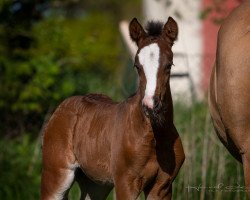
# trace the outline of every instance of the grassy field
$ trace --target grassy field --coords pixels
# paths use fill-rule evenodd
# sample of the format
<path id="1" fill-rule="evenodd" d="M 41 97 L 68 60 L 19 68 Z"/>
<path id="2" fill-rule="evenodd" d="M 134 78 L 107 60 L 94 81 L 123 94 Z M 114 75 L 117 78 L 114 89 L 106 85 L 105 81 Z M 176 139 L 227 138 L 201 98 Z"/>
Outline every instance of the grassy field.
<path id="1" fill-rule="evenodd" d="M 234 159 L 220 142 L 214 131 L 207 106 L 205 103 L 199 103 L 192 107 L 187 108 L 178 103 L 175 107 L 175 123 L 183 142 L 186 158 L 185 162 L 179 174 L 174 183 L 174 200 L 219 200 L 223 199 L 230 200 L 247 200 L 248 198 L 244 189 L 244 181 L 242 165 Z"/>
<path id="2" fill-rule="evenodd" d="M 226 150 L 214 133 L 207 107 L 205 103 L 198 103 L 191 107 L 186 107 L 180 104 L 175 104 L 175 123 L 182 139 L 186 155 L 186 160 L 178 176 L 174 182 L 173 199 L 176 200 L 218 200 L 222 199 L 231 200 L 248 200 L 247 196 L 244 191 L 244 183 L 242 167 Z M 12 140 L 6 139 L 0 139 L 0 199 L 11 200 L 22 200 L 24 199 L 31 200 L 39 199 L 40 174 L 41 170 L 41 156 L 39 140 L 30 138 L 32 137 L 25 135 L 23 137 Z M 71 190 L 70 195 L 71 200 L 79 199 L 79 190 L 76 183 Z M 112 200 L 114 195 L 111 193 L 108 199 Z"/>

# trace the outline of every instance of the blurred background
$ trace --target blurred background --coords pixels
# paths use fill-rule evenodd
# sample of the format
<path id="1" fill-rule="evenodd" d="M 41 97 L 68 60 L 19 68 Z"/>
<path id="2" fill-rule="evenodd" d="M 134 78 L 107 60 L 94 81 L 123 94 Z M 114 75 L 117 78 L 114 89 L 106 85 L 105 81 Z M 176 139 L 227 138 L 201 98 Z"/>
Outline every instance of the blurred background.
<path id="1" fill-rule="evenodd" d="M 240 2 L 236 0 L 97 0 L 69 0 L 59 1 L 39 0 L 35 1 L 27 0 L 18 1 L 12 0 L 0 0 L 0 199 L 12 200 L 39 199 L 41 164 L 41 133 L 42 128 L 56 107 L 62 100 L 70 96 L 95 92 L 107 94 L 119 102 L 135 92 L 137 86 L 136 73 L 133 67 L 133 56 L 135 48 L 128 39 L 127 30 L 128 23 L 133 17 L 137 17 L 142 24 L 151 19 L 161 20 L 165 22 L 170 15 L 178 21 L 180 31 L 179 38 L 174 47 L 174 66 L 172 71 L 171 82 L 175 107 L 175 123 L 182 139 L 187 159 L 174 183 L 173 199 L 209 200 L 214 199 L 242 200 L 247 199 L 244 189 L 244 183 L 242 167 L 224 148 L 215 134 L 211 123 L 207 105 L 206 96 L 211 69 L 213 65 L 216 47 L 216 35 L 222 21 Z M 76 183 L 70 193 L 70 199 L 79 199 L 79 190 Z M 108 199 L 115 199 L 112 191 Z"/>

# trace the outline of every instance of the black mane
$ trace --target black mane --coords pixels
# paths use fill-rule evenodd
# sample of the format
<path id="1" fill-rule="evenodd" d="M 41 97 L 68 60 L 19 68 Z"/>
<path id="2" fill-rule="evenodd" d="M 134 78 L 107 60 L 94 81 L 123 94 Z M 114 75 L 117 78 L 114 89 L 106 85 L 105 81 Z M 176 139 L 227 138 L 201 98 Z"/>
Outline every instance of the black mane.
<path id="1" fill-rule="evenodd" d="M 148 35 L 151 36 L 155 36 L 153 37 L 159 36 L 162 32 L 163 27 L 163 23 L 158 21 L 149 21 L 146 26 L 145 28 L 147 32 Z"/>

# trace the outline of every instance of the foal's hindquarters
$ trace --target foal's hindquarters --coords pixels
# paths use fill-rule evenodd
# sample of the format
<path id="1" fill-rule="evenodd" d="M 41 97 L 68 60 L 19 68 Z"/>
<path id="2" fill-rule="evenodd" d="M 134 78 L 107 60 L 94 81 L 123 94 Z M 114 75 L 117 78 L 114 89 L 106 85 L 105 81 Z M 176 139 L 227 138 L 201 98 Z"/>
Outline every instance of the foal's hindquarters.
<path id="1" fill-rule="evenodd" d="M 110 134 L 102 129 L 102 123 L 104 123 L 108 120 L 101 117 L 106 116 L 107 112 L 111 112 L 112 103 L 105 106 L 109 108 L 98 109 L 98 105 L 92 102 L 92 104 L 88 102 L 88 98 L 78 97 L 73 97 L 64 101 L 57 109 L 52 116 L 45 129 L 43 140 L 43 160 L 42 173 L 41 196 L 41 200 L 58 199 L 67 199 L 69 189 L 75 180 L 78 182 L 81 190 L 81 199 L 85 199 L 87 195 L 92 199 L 105 199 L 111 190 L 112 186 L 109 169 L 110 155 L 109 153 L 110 143 L 109 139 L 112 138 L 107 136 L 103 138 L 100 134 Z M 85 169 L 85 164 L 88 163 L 85 173 L 86 173 L 90 176 L 94 176 L 97 181 L 103 182 L 106 184 L 98 184 L 94 182 L 83 173 L 81 169 Z M 90 121 L 97 116 L 99 112 L 99 119 L 92 122 Z M 103 139 L 103 141 L 97 141 L 99 140 Z M 109 99 L 104 99 L 105 101 Z"/>

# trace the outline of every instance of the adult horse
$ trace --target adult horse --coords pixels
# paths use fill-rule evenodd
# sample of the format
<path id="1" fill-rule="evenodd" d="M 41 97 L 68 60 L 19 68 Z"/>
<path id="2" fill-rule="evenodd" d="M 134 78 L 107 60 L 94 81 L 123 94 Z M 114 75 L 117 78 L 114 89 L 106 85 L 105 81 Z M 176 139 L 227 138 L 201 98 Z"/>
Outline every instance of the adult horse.
<path id="1" fill-rule="evenodd" d="M 239 161 L 243 163 L 246 190 L 250 197 L 250 1 L 246 1 L 236 8 L 224 22 L 219 30 L 217 48 L 216 61 L 212 73 L 210 82 L 209 101 L 210 112 L 216 132 L 221 141 L 232 155 Z"/>
<path id="2" fill-rule="evenodd" d="M 119 103 L 113 102 L 109 97 L 99 94 L 91 94 L 83 96 L 76 96 L 65 100 L 55 111 L 46 127 L 43 140 L 43 159 L 41 193 L 41 200 L 56 199 L 67 199 L 67 194 L 74 180 L 78 182 L 81 189 L 81 199 L 88 197 L 95 200 L 105 199 L 114 186 L 117 200 L 135 200 L 142 191 L 148 199 L 171 199 L 172 183 L 178 172 L 185 158 L 181 141 L 173 122 L 173 109 L 169 81 L 173 57 L 171 49 L 173 44 L 176 39 L 178 31 L 177 23 L 170 17 L 165 25 L 158 23 L 149 22 L 146 32 L 136 19 L 132 20 L 129 27 L 131 37 L 138 47 L 134 65 L 139 75 L 139 86 L 136 94 Z"/>

